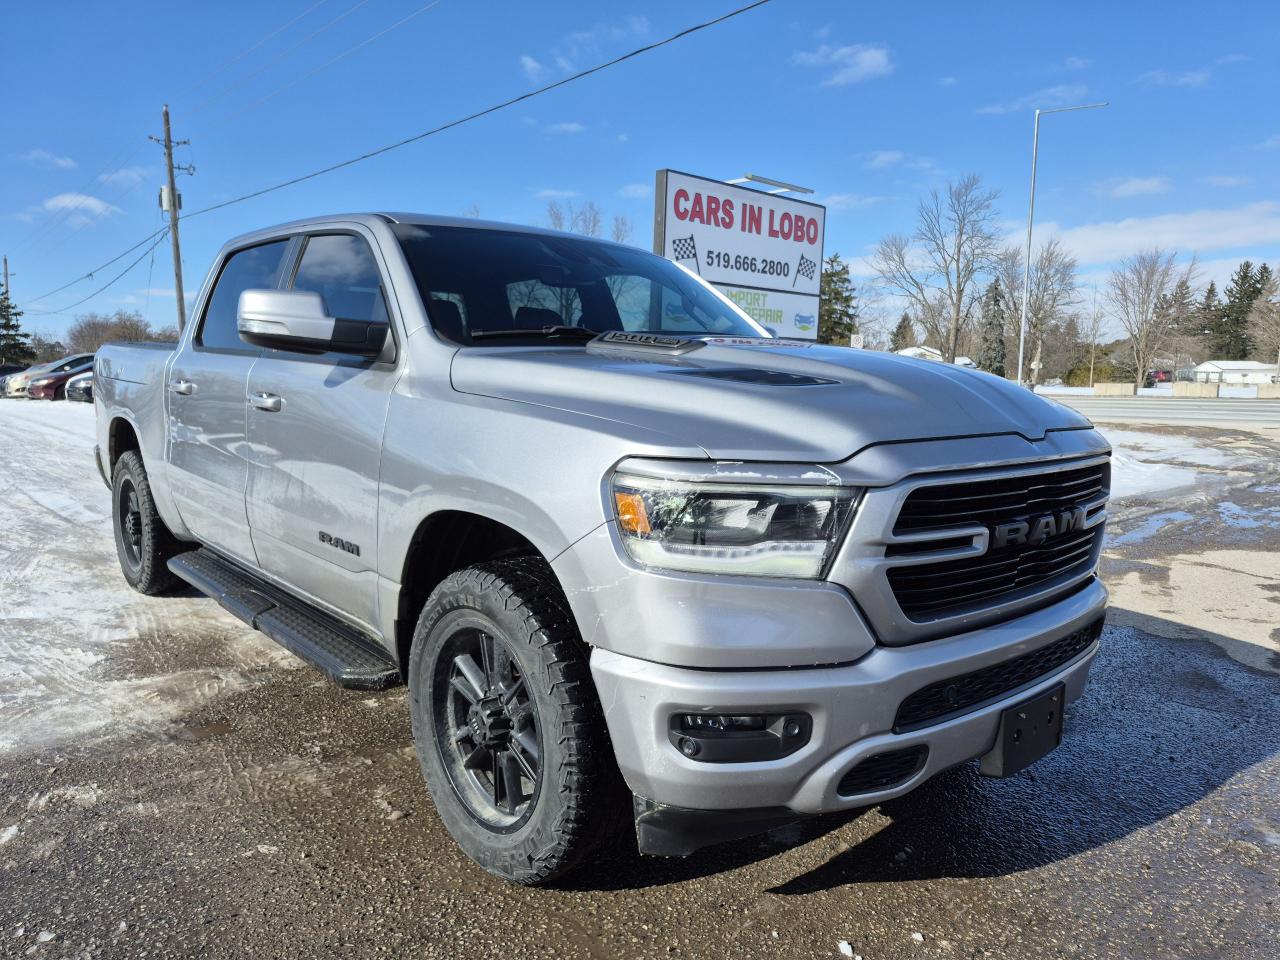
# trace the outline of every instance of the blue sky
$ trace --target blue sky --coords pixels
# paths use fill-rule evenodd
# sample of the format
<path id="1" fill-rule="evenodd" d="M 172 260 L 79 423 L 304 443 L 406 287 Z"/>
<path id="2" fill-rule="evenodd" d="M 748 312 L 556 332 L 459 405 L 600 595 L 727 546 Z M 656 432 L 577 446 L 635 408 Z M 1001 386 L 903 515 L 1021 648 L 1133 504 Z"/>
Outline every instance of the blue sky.
<path id="1" fill-rule="evenodd" d="M 826 247 L 860 263 L 881 235 L 907 229 L 921 193 L 971 171 L 1002 191 L 1001 209 L 1012 237 L 1025 218 L 1032 112 L 1035 107 L 1110 99 L 1109 109 L 1049 117 L 1042 124 L 1037 236 L 1056 233 L 1080 260 L 1085 283 L 1100 282 L 1116 258 L 1151 244 L 1199 255 L 1203 277 L 1223 281 L 1241 257 L 1280 261 L 1280 59 L 1275 56 L 1280 9 L 1264 3 L 1233 5 L 1229 15 L 1205 16 L 1201 4 L 1167 3 L 1155 17 L 1145 5 L 1108 3 L 887 4 L 775 0 L 759 10 L 527 103 L 334 174 L 182 223 L 187 290 L 194 293 L 220 243 L 239 232 L 306 215 L 364 209 L 415 210 L 544 224 L 548 199 L 591 200 L 635 223 L 635 243 L 649 244 L 654 170 L 665 166 L 725 179 L 748 171 L 812 186 L 829 209 Z M 102 263 L 157 228 L 161 149 L 145 138 L 160 131 L 160 104 L 172 105 L 175 137 L 192 139 L 177 155 L 198 170 L 179 182 L 188 212 L 304 173 L 437 125 L 730 9 L 735 0 L 633 4 L 462 0 L 286 0 L 270 3 L 17 4 L 7 13 L 0 79 L 6 92 L 0 166 L 0 251 L 9 255 L 19 305 Z M 137 255 L 27 309 L 29 328 L 59 334 L 80 311 L 140 309 L 158 326 L 173 320 L 172 267 L 167 242 L 115 286 L 70 312 L 49 314 L 94 291 Z"/>

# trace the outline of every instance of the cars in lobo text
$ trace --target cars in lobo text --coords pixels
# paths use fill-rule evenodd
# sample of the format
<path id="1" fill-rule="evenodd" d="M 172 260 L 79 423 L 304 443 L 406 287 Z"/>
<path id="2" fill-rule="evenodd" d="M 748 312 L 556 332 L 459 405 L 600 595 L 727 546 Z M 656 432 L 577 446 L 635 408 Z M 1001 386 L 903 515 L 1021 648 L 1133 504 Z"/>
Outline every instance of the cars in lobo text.
<path id="1" fill-rule="evenodd" d="M 1098 648 L 1107 594 L 1096 576 L 1110 482 L 1108 445 L 1081 415 L 985 373 L 900 356 L 776 339 L 696 275 L 632 247 L 529 228 L 416 215 L 374 214 L 315 218 L 239 236 L 219 252 L 178 345 L 105 345 L 96 356 L 97 463 L 111 489 L 119 565 L 136 590 L 159 594 L 181 578 L 346 686 L 372 688 L 408 682 L 415 749 L 442 823 L 481 866 L 518 883 L 542 883 L 575 868 L 627 817 L 645 854 L 678 855 L 803 816 L 864 806 L 908 792 L 939 771 L 977 757 L 985 774 L 1010 775 L 1055 747 Z"/>

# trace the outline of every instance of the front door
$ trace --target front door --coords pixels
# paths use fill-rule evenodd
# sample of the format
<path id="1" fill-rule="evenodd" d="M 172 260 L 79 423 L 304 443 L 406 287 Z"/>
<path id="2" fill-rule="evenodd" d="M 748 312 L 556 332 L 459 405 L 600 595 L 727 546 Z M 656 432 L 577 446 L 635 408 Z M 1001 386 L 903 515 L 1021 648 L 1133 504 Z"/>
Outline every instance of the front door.
<path id="1" fill-rule="evenodd" d="M 387 338 L 391 346 L 378 361 L 331 353 L 318 356 L 266 349 L 253 368 L 248 385 L 248 517 L 260 568 L 311 598 L 347 614 L 372 629 L 377 621 L 377 526 L 378 484 L 382 437 L 391 391 L 398 375 L 393 338 Z M 298 267 L 288 288 L 320 293 L 330 316 L 358 320 L 388 320 L 380 266 L 369 237 L 359 232 L 315 234 L 304 238 Z"/>
<path id="2" fill-rule="evenodd" d="M 276 288 L 289 240 L 280 240 L 235 251 L 224 261 L 209 299 L 192 335 L 185 339 L 172 364 L 167 386 L 169 419 L 168 473 L 175 502 L 185 524 L 200 541 L 245 562 L 255 562 L 245 506 L 247 463 L 245 458 L 246 424 L 246 389 L 251 368 L 262 351 L 243 342 L 236 331 L 239 295 L 245 289 Z"/>

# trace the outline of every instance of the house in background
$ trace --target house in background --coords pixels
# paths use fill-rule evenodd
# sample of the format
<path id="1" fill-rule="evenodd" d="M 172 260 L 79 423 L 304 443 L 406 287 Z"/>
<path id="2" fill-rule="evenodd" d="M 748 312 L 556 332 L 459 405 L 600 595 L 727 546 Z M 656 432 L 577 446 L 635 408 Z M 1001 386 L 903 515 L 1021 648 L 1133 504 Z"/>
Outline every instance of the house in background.
<path id="1" fill-rule="evenodd" d="M 944 358 L 940 350 L 926 346 L 912 346 L 895 351 L 896 354 L 913 358 L 930 360 L 942 362 Z M 970 368 L 977 368 L 976 364 L 971 358 L 964 356 L 957 356 L 954 362 L 957 365 Z"/>
<path id="2" fill-rule="evenodd" d="M 1196 382 L 1211 383 L 1239 386 L 1247 386 L 1280 382 L 1280 373 L 1276 364 L 1268 364 L 1257 361 L 1207 361 L 1194 367 L 1194 378 Z"/>

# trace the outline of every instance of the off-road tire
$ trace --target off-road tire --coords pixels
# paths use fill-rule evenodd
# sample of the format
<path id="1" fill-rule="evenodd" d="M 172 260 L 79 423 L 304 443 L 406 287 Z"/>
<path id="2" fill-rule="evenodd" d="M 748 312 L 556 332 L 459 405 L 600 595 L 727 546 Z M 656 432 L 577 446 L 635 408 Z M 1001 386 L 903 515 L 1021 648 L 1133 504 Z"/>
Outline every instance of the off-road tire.
<path id="1" fill-rule="evenodd" d="M 614 760 L 601 708 L 588 668 L 587 651 L 562 592 L 546 562 L 538 558 L 515 558 L 476 565 L 451 574 L 431 593 L 418 620 L 410 653 L 409 681 L 414 742 L 426 782 L 442 822 L 465 853 L 485 870 L 518 884 L 541 886 L 563 877 L 619 832 L 630 813 L 629 799 Z M 487 621 L 509 648 L 530 690 L 529 702 L 536 709 L 541 745 L 540 784 L 524 822 L 503 832 L 481 821 L 465 803 L 446 768 L 445 748 L 438 739 L 436 677 L 448 646 L 463 622 Z"/>
<path id="2" fill-rule="evenodd" d="M 140 456 L 136 451 L 127 451 L 118 458 L 112 473 L 112 501 L 113 529 L 117 553 L 123 575 L 132 588 L 146 595 L 160 594 L 175 586 L 177 579 L 168 569 L 167 561 L 182 549 L 180 542 L 171 533 L 157 512 L 148 477 Z M 130 490 L 136 496 L 136 519 L 130 520 L 122 506 L 122 500 L 127 500 Z M 136 542 L 132 539 L 128 526 L 137 523 Z"/>

